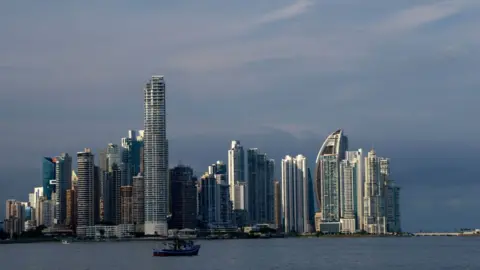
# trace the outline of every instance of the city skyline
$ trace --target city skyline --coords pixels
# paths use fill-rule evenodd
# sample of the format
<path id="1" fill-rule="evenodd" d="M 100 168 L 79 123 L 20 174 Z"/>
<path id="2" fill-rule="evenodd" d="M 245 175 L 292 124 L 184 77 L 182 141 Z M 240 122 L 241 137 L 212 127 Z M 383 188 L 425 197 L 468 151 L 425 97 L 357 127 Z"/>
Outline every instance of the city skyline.
<path id="1" fill-rule="evenodd" d="M 172 165 L 180 160 L 200 171 L 217 159 L 227 160 L 225 149 L 233 138 L 240 140 L 245 147 L 257 147 L 277 161 L 287 154 L 303 153 L 307 158 L 314 178 L 313 161 L 325 136 L 336 128 L 344 128 L 352 139 L 350 149 L 362 148 L 367 152 L 373 144 L 378 153 L 392 159 L 392 170 L 402 187 L 402 227 L 409 231 L 424 229 L 441 230 L 475 226 L 480 223 L 480 218 L 471 215 L 479 206 L 476 161 L 478 129 L 472 117 L 479 112 L 477 106 L 479 81 L 476 75 L 478 43 L 475 33 L 478 8 L 476 1 L 411 1 L 391 3 L 373 0 L 341 6 L 332 1 L 292 1 L 261 3 L 258 9 L 245 8 L 249 3 L 231 6 L 215 5 L 213 12 L 221 10 L 225 16 L 211 16 L 212 1 L 199 6 L 194 15 L 183 10 L 182 5 L 170 4 L 132 7 L 120 2 L 98 13 L 82 4 L 71 6 L 63 4 L 53 6 L 33 3 L 28 8 L 21 3 L 5 4 L 6 15 L 0 18 L 5 25 L 15 25 L 16 31 L 0 30 L 6 41 L 0 48 L 1 66 L 0 83 L 2 91 L 0 123 L 7 136 L 0 143 L 0 148 L 8 154 L 0 157 L 0 198 L 27 199 L 25 193 L 38 184 L 40 173 L 40 158 L 66 152 L 73 156 L 87 146 L 95 152 L 109 142 L 119 144 L 127 129 L 141 129 L 142 101 L 138 100 L 139 84 L 150 74 L 163 73 L 169 80 L 168 134 Z M 161 38 L 155 25 L 162 25 L 167 20 L 169 39 Z M 128 19 L 136 23 L 121 28 Z M 55 40 L 59 36 L 65 37 L 61 43 Z M 118 31 L 108 31 L 115 24 Z M 44 22 L 45 14 L 52 19 Z"/>

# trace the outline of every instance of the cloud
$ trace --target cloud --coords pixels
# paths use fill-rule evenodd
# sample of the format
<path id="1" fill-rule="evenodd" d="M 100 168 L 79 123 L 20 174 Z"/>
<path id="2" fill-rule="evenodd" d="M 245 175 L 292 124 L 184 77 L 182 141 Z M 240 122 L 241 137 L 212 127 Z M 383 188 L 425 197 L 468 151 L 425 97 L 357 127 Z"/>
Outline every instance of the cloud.
<path id="1" fill-rule="evenodd" d="M 373 28 L 380 33 L 396 32 L 410 30 L 432 23 L 437 22 L 457 14 L 475 5 L 478 5 L 478 1 L 474 0 L 443 0 L 441 1 L 437 1 L 432 4 L 415 6 L 396 12 L 394 15 L 387 18 L 382 22 L 378 23 L 379 24 Z"/>
<path id="2" fill-rule="evenodd" d="M 309 8 L 314 5 L 314 0 L 296 0 L 293 4 L 271 11 L 265 14 L 254 23 L 258 24 L 262 24 L 271 23 L 283 20 L 294 18 L 308 11 Z"/>

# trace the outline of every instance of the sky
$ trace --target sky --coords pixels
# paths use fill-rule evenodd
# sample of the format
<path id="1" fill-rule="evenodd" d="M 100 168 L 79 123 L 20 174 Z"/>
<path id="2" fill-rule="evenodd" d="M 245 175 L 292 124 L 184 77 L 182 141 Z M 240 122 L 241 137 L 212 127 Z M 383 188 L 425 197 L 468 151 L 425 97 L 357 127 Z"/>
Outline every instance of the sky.
<path id="1" fill-rule="evenodd" d="M 352 149 L 374 147 L 378 155 L 391 158 L 392 176 L 401 188 L 402 224 L 405 231 L 480 228 L 480 181 L 477 163 L 480 129 L 478 122 L 480 95 L 480 37 L 477 32 L 480 21 L 480 1 L 476 0 L 264 0 L 224 1 L 216 0 L 150 1 L 105 0 L 101 1 L 12 1 L 0 0 L 0 130 L 3 134 L 0 144 L 0 201 L 12 198 L 27 200 L 27 194 L 41 183 L 41 158 L 67 152 L 74 155 L 88 146 L 96 151 L 111 142 L 119 143 L 129 129 L 143 129 L 143 86 L 152 75 L 165 75 L 167 87 L 167 131 L 170 142 L 170 166 L 180 163 L 191 165 L 199 174 L 218 159 L 226 161 L 231 139 L 238 139 L 246 148 L 257 147 L 278 162 L 286 155 L 304 154 L 313 168 L 317 152 L 328 134 L 339 128 L 345 129 Z"/>

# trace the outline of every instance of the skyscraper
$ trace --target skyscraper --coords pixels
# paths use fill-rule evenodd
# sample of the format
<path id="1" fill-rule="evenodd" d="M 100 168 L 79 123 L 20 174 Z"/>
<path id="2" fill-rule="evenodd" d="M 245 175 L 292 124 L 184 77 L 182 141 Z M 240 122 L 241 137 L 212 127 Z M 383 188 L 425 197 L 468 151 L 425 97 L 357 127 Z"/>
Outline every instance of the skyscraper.
<path id="1" fill-rule="evenodd" d="M 67 190 L 71 189 L 72 167 L 72 157 L 65 153 L 62 153 L 61 155 L 55 158 L 56 164 L 55 166 L 56 170 L 56 188 L 55 215 L 55 219 L 57 224 L 65 224 L 67 213 Z"/>
<path id="2" fill-rule="evenodd" d="M 120 224 L 121 220 L 121 200 L 120 196 L 121 178 L 122 174 L 120 169 L 117 163 L 112 163 L 112 165 L 108 167 L 108 172 L 105 173 L 103 187 L 103 201 L 104 221 L 116 224 Z"/>
<path id="3" fill-rule="evenodd" d="M 281 183 L 278 181 L 274 181 L 274 222 L 276 226 L 277 229 L 281 229 L 282 225 L 282 202 Z"/>
<path id="4" fill-rule="evenodd" d="M 145 235 L 167 235 L 168 227 L 167 221 L 169 196 L 168 173 L 168 142 L 166 136 L 166 90 L 164 76 L 152 76 L 151 80 L 147 83 L 144 89 L 144 153 L 145 187 Z"/>
<path id="5" fill-rule="evenodd" d="M 186 229 L 184 228 L 195 229 L 197 226 L 197 196 L 196 177 L 194 177 L 192 168 L 180 165 L 170 170 L 171 192 L 171 208 L 172 218 L 169 223 L 172 229 Z"/>
<path id="6" fill-rule="evenodd" d="M 144 186 L 144 177 L 139 174 L 133 178 L 133 186 L 132 190 L 133 204 L 132 214 L 133 218 L 133 223 L 137 227 L 134 229 L 138 232 L 144 232 L 144 209 L 145 211 L 144 202 L 144 193 L 145 195 Z"/>
<path id="7" fill-rule="evenodd" d="M 342 225 L 342 232 L 349 233 L 353 233 L 358 230 L 362 230 L 363 204 L 363 168 L 362 164 L 363 160 L 362 150 L 360 149 L 357 151 L 347 151 L 345 160 L 341 161 L 340 166 L 340 221 Z"/>
<path id="8" fill-rule="evenodd" d="M 141 150 L 143 146 L 143 140 L 137 140 L 136 131 L 132 130 L 128 130 L 128 137 L 122 138 L 122 145 L 121 143 L 122 151 L 122 160 L 121 160 L 124 165 L 122 180 L 122 186 L 128 185 L 132 185 L 133 177 L 140 173 L 141 165 Z"/>
<path id="9" fill-rule="evenodd" d="M 321 147 L 316 160 L 316 174 L 314 184 L 317 200 L 317 204 L 320 208 L 322 224 L 320 226 L 322 231 L 335 232 L 340 231 L 340 163 L 345 157 L 345 153 L 348 148 L 348 138 L 343 134 L 343 130 L 340 129 L 329 135 Z"/>
<path id="10" fill-rule="evenodd" d="M 284 231 L 286 232 L 309 233 L 312 229 L 309 215 L 308 188 L 308 171 L 306 158 L 302 155 L 298 155 L 294 158 L 288 155 L 282 160 L 282 203 L 284 223 Z"/>
<path id="11" fill-rule="evenodd" d="M 205 227 L 218 226 L 232 226 L 232 204 L 229 195 L 229 186 L 226 180 L 226 173 L 223 169 L 217 170 L 218 166 L 214 165 L 209 167 L 209 172 L 205 173 L 199 181 L 198 185 L 199 199 L 199 216 Z"/>
<path id="12" fill-rule="evenodd" d="M 74 229 L 76 228 L 76 206 L 77 202 L 76 191 L 73 189 L 68 189 L 66 193 L 66 199 L 67 203 L 66 212 L 66 219 L 65 224 L 70 227 Z"/>
<path id="13" fill-rule="evenodd" d="M 230 150 L 228 152 L 228 182 L 230 189 L 230 194 L 234 210 L 246 210 L 245 189 L 246 185 L 245 170 L 245 159 L 243 146 L 241 146 L 240 141 L 235 140 L 232 141 Z"/>
<path id="14" fill-rule="evenodd" d="M 364 196 L 364 230 L 369 233 L 374 234 L 386 234 L 385 208 L 383 180 L 382 174 L 385 174 L 389 171 L 388 166 L 388 160 L 383 158 L 377 157 L 375 151 L 372 149 L 365 158 L 365 173 Z"/>
<path id="15" fill-rule="evenodd" d="M 42 183 L 44 196 L 49 200 L 53 199 L 52 198 L 52 194 L 55 190 L 55 186 L 50 182 L 55 179 L 55 174 L 56 172 L 55 167 L 56 161 L 54 158 L 48 157 L 43 157 L 42 162 Z"/>
<path id="16" fill-rule="evenodd" d="M 90 149 L 86 148 L 83 152 L 77 152 L 77 161 L 78 171 L 77 175 L 78 179 L 77 206 L 77 235 L 84 236 L 86 235 L 87 226 L 94 226 L 94 217 L 95 213 L 94 209 L 95 205 L 94 198 L 94 155 L 92 154 Z"/>
<path id="17" fill-rule="evenodd" d="M 259 153 L 258 149 L 252 148 L 247 151 L 248 177 L 247 190 L 248 188 L 248 208 L 249 220 L 251 224 L 260 223 L 273 223 L 273 207 L 274 209 L 273 200 L 273 190 L 274 168 L 274 162 L 272 159 L 268 159 L 267 155 L 263 153 Z"/>
<path id="18" fill-rule="evenodd" d="M 384 188 L 385 200 L 385 205 L 386 227 L 386 232 L 397 233 L 401 232 L 400 205 L 400 187 L 397 186 L 393 180 L 387 180 Z"/>
<path id="19" fill-rule="evenodd" d="M 120 189 L 121 213 L 121 217 L 120 224 L 133 224 L 133 187 L 131 186 L 122 186 Z"/>

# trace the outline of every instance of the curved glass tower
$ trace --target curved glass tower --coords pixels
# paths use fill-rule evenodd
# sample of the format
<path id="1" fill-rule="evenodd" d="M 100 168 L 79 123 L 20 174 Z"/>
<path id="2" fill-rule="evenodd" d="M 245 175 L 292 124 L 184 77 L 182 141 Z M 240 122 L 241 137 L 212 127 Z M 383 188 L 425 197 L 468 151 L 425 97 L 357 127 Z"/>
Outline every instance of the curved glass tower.
<path id="1" fill-rule="evenodd" d="M 317 205 L 322 216 L 322 222 L 340 222 L 340 163 L 345 157 L 345 153 L 348 148 L 348 138 L 344 134 L 342 129 L 339 129 L 328 136 L 321 147 L 316 160 L 316 166 L 314 186 L 317 200 Z"/>

